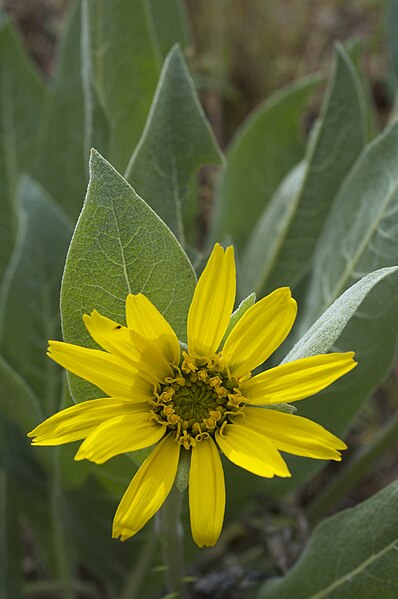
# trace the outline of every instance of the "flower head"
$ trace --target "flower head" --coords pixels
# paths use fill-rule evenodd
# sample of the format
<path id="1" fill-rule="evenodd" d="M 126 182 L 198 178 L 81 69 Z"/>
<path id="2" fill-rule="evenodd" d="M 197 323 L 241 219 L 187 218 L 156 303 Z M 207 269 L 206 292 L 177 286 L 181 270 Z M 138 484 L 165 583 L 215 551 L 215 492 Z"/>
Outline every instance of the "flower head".
<path id="1" fill-rule="evenodd" d="M 191 527 L 194 540 L 199 546 L 212 545 L 217 541 L 222 527 L 225 505 L 224 475 L 219 450 L 233 463 L 259 476 L 270 478 L 274 476 L 287 477 L 291 475 L 279 451 L 320 459 L 340 460 L 345 443 L 319 425 L 305 418 L 273 409 L 279 404 L 297 401 L 316 393 L 355 367 L 353 352 L 319 355 L 284 364 L 252 376 L 252 372 L 268 358 L 286 338 L 295 320 L 297 306 L 287 287 L 278 289 L 248 309 L 222 342 L 228 327 L 235 300 L 236 283 L 233 248 L 229 246 L 225 252 L 217 243 L 196 286 L 188 317 L 187 331 L 188 345 L 183 350 L 173 329 L 146 296 L 129 294 L 126 301 L 126 327 L 94 312 L 84 316 L 84 322 L 91 336 L 105 351 L 50 340 L 48 355 L 63 367 L 96 385 L 109 397 L 87 401 L 68 408 L 52 416 L 29 433 L 35 445 L 54 445 L 83 440 L 74 460 L 87 459 L 100 464 L 116 455 L 154 446 L 152 451 L 134 476 L 119 505 L 114 519 L 113 536 L 125 540 L 138 532 L 162 505 L 174 484 L 181 452 L 190 452 L 189 495 Z"/>

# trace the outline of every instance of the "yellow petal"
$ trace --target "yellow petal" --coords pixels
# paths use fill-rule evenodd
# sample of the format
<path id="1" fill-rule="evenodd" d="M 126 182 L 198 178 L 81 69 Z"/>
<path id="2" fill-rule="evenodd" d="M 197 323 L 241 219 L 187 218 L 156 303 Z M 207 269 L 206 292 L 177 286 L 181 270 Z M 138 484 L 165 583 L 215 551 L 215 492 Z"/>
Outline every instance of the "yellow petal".
<path id="1" fill-rule="evenodd" d="M 269 437 L 272 442 L 278 450 L 301 456 L 325 460 L 332 459 L 337 461 L 341 460 L 340 450 L 348 448 L 344 442 L 318 424 L 308 419 L 295 415 L 283 413 L 276 410 L 247 407 L 245 412 L 246 416 L 244 422 L 247 427 Z"/>
<path id="2" fill-rule="evenodd" d="M 199 547 L 212 546 L 216 543 L 220 534 L 224 518 L 225 504 L 225 488 L 223 468 L 217 447 L 211 438 L 199 443 L 192 448 L 189 482 L 189 499 L 191 527 L 193 539 Z"/>
<path id="3" fill-rule="evenodd" d="M 251 405 L 258 405 L 294 402 L 310 396 L 320 391 L 351 370 L 358 364 L 353 360 L 354 352 L 323 354 L 301 359 L 272 368 L 254 377 L 241 385 L 241 391 Z"/>
<path id="4" fill-rule="evenodd" d="M 129 366 L 120 357 L 98 350 L 86 348 L 71 344 L 57 341 L 49 341 L 48 356 L 64 368 L 97 386 L 110 396 L 116 396 L 124 398 L 135 398 L 142 401 L 143 395 L 147 397 L 156 379 L 149 381 L 144 380 L 133 366 Z"/>
<path id="5" fill-rule="evenodd" d="M 160 508 L 171 490 L 177 471 L 180 450 L 180 446 L 175 440 L 174 434 L 170 432 L 155 448 L 136 473 L 121 501 L 116 512 L 113 525 L 113 538 L 119 538 L 123 541 L 137 533 Z"/>
<path id="6" fill-rule="evenodd" d="M 135 295 L 129 294 L 126 301 L 126 316 L 129 329 L 136 331 L 138 334 L 147 339 L 157 342 L 160 350 L 168 362 L 179 364 L 180 358 L 180 348 L 177 336 L 172 328 L 163 316 L 147 297 L 142 294 Z"/>
<path id="7" fill-rule="evenodd" d="M 225 427 L 222 437 L 218 431 L 216 433 L 216 440 L 224 455 L 231 461 L 237 465 L 259 476 L 271 478 L 275 475 L 282 477 L 289 477 L 290 473 L 285 462 L 271 441 L 265 436 L 244 426 L 244 420 L 242 424 L 230 424 Z"/>
<path id="8" fill-rule="evenodd" d="M 253 370 L 267 359 L 279 346 L 284 340 L 290 331 L 295 319 L 297 311 L 297 305 L 290 292 L 290 288 L 279 288 L 249 308 L 232 330 L 225 343 L 222 353 L 233 375 L 237 378 Z"/>
<path id="9" fill-rule="evenodd" d="M 108 351 L 126 361 L 128 365 L 138 371 L 145 378 L 153 384 L 172 374 L 169 363 L 173 361 L 165 357 L 164 347 L 162 343 L 163 336 L 150 339 L 149 337 L 141 334 L 122 326 L 111 320 L 102 316 L 94 310 L 90 316 L 84 315 L 83 319 L 90 334 L 96 342 Z M 177 363 L 179 360 L 179 343 L 174 333 L 174 335 L 178 350 Z M 156 326 L 156 321 L 154 317 L 154 323 Z M 132 298 L 135 296 L 127 296 Z M 152 308 L 157 312 L 156 308 Z"/>
<path id="10" fill-rule="evenodd" d="M 69 407 L 53 415 L 40 424 L 28 434 L 28 437 L 34 437 L 32 445 L 57 445 L 83 439 L 89 435 L 93 430 L 105 421 L 120 415 L 131 414 L 137 409 L 142 410 L 147 404 L 134 404 L 129 402 L 111 398 L 106 398 L 87 401 Z"/>
<path id="11" fill-rule="evenodd" d="M 76 461 L 86 459 L 101 464 L 113 457 L 117 455 L 149 447 L 159 441 L 164 435 L 166 427 L 155 422 L 151 422 L 150 417 L 149 405 L 144 409 L 133 414 L 118 416 L 107 421 L 96 428 L 85 440 L 80 447 L 75 457 Z"/>
<path id="12" fill-rule="evenodd" d="M 222 339 L 227 328 L 234 304 L 236 291 L 236 279 L 234 255 L 232 246 L 228 247 L 225 253 L 220 245 L 216 244 L 204 270 L 198 281 L 188 315 L 188 351 L 190 355 L 203 356 L 208 356 L 215 353 Z"/>
<path id="13" fill-rule="evenodd" d="M 137 367 L 142 375 L 146 377 L 148 381 L 152 376 L 154 382 L 163 381 L 166 377 L 173 376 L 173 371 L 169 361 L 165 358 L 156 341 L 147 339 L 134 331 L 131 331 L 131 335 L 133 342 L 137 349 L 139 356 L 139 362 L 137 363 Z"/>
<path id="14" fill-rule="evenodd" d="M 107 351 L 131 362 L 134 358 L 137 359 L 137 353 L 134 345 L 132 341 L 129 329 L 108 318 L 103 316 L 95 310 L 89 315 L 83 315 L 83 320 L 86 327 L 91 336 L 101 347 Z"/>

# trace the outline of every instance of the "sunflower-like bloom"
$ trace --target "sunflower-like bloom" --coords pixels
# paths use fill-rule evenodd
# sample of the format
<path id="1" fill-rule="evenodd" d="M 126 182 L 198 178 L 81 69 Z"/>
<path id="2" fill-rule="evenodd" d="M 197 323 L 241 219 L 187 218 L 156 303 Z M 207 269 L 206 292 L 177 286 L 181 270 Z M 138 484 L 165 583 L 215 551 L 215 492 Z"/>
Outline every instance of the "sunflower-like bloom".
<path id="1" fill-rule="evenodd" d="M 100 464 L 117 455 L 155 446 L 133 478 L 116 511 L 113 526 L 113 536 L 125 540 L 138 532 L 163 504 L 175 481 L 181 452 L 190 453 L 189 500 L 192 536 L 199 547 L 215 545 L 221 531 L 225 507 L 225 490 L 223 469 L 219 450 L 233 463 L 261 477 L 290 477 L 290 472 L 279 451 L 312 458 L 340 460 L 345 443 L 319 425 L 305 418 L 266 407 L 300 400 L 318 392 L 355 367 L 353 352 L 318 355 L 277 366 L 252 377 L 252 371 L 264 362 L 286 338 L 295 320 L 297 306 L 288 288 L 279 288 L 249 308 L 231 330 L 223 343 L 235 301 L 236 281 L 233 248 L 225 250 L 217 243 L 196 286 L 188 316 L 186 352 L 169 324 L 147 297 L 141 294 L 126 296 L 126 327 L 94 312 L 83 317 L 90 335 L 105 351 L 90 349 L 58 341 L 50 341 L 48 355 L 60 365 L 97 386 L 109 397 L 82 402 L 53 415 L 29 433 L 34 445 L 54 445 L 83 440 L 74 460 L 87 459 Z"/>

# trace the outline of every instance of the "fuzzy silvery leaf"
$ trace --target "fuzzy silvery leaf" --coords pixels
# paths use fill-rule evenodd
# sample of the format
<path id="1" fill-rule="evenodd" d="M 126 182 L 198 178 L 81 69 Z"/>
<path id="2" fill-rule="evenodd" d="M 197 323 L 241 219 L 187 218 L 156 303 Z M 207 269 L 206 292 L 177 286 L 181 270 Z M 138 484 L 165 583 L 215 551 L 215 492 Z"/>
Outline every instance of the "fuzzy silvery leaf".
<path id="1" fill-rule="evenodd" d="M 298 336 L 305 334 L 304 340 L 295 347 L 288 359 L 307 351 L 309 346 L 336 335 L 332 330 L 337 321 L 335 307 L 339 308 L 341 325 L 346 320 L 345 307 L 349 308 L 352 299 L 361 297 L 364 290 L 367 294 L 330 349 L 334 351 L 355 351 L 358 368 L 312 399 L 301 403 L 299 413 L 318 422 L 327 422 L 333 432 L 341 436 L 347 431 L 354 416 L 363 403 L 388 376 L 396 356 L 398 321 L 398 275 L 394 272 L 398 259 L 398 125 L 396 122 L 367 146 L 341 189 L 319 240 L 313 273 L 308 290 L 308 302 L 302 304 Z M 313 462 L 300 462 L 294 458 L 290 461 L 294 475 L 289 481 L 277 481 L 269 491 L 276 494 L 292 490 L 317 471 L 320 466 Z M 332 318 L 322 317 L 323 312 L 329 308 Z M 315 333 L 320 324 L 317 341 Z M 315 319 L 318 323 L 310 330 Z M 345 296 L 339 297 L 348 288 Z M 383 269 L 370 274 L 375 269 Z"/>
<path id="2" fill-rule="evenodd" d="M 232 238 L 240 251 L 258 219 L 284 176 L 302 159 L 304 152 L 304 144 L 299 131 L 299 118 L 308 99 L 321 80 L 319 76 L 311 76 L 303 79 L 277 92 L 254 112 L 236 133 L 227 152 L 227 164 L 221 182 L 220 197 L 218 198 L 216 231 L 219 239 L 229 234 Z"/>
<path id="3" fill-rule="evenodd" d="M 37 140 L 37 120 L 42 108 L 44 93 L 43 85 L 26 54 L 19 36 L 14 27 L 7 18 L 3 18 L 0 23 L 0 179 L 0 281 L 2 280 L 6 266 L 11 255 L 17 227 L 17 221 L 15 201 L 16 186 L 19 174 L 24 171 L 32 172 Z"/>
<path id="4" fill-rule="evenodd" d="M 398 522 L 396 516 L 396 508 L 398 496 L 398 482 L 394 482 L 371 498 L 326 520 L 315 529 L 300 559 L 284 578 L 274 579 L 266 583 L 257 595 L 257 599 L 331 599 L 373 598 L 395 599 L 397 595 L 398 579 L 396 560 L 398 541 Z"/>
<path id="5" fill-rule="evenodd" d="M 172 44 L 178 42 L 183 46 L 188 42 L 184 16 L 179 0 L 165 0 L 160 4 L 158 0 L 151 0 L 147 2 L 140 0 L 115 0 L 111 2 L 107 0 L 98 0 L 89 3 L 90 25 L 92 39 L 95 88 L 109 124 L 109 147 L 107 155 L 110 161 L 119 171 L 123 172 L 141 135 L 153 97 L 165 54 L 170 50 Z"/>
<path id="6" fill-rule="evenodd" d="M 18 234 L 12 257 L 5 275 L 3 286 L 3 308 L 1 316 L 2 332 L 0 336 L 0 351 L 8 363 L 26 382 L 40 400 L 44 413 L 50 414 L 58 407 L 61 390 L 62 371 L 46 357 L 46 351 L 49 338 L 60 338 L 59 294 L 64 263 L 73 228 L 69 221 L 40 185 L 29 177 L 22 177 L 16 191 L 19 216 Z"/>
<path id="7" fill-rule="evenodd" d="M 69 217 L 75 220 L 80 212 L 88 179 L 87 163 L 90 148 L 94 145 L 101 150 L 107 146 L 107 125 L 92 85 L 92 69 L 90 33 L 86 3 L 79 0 L 73 4 L 60 40 L 55 69 L 55 75 L 53 83 L 47 86 L 43 113 L 40 124 L 39 146 L 36 155 L 35 175 Z"/>
<path id="8" fill-rule="evenodd" d="M 242 258 L 242 293 L 246 293 L 248 289 L 263 293 L 284 285 L 295 287 L 310 269 L 312 257 L 319 235 L 331 206 L 342 183 L 364 146 L 366 127 L 363 92 L 356 72 L 349 58 L 342 47 L 337 46 L 334 65 L 318 122 L 309 142 L 304 163 L 273 198 L 263 213 L 250 238 Z"/>
<path id="9" fill-rule="evenodd" d="M 202 109 L 180 48 L 175 45 L 166 58 L 143 134 L 131 158 L 125 176 L 140 196 L 145 200 L 170 228 L 184 246 L 187 237 L 191 243 L 196 242 L 197 232 L 195 228 L 198 216 L 198 195 L 196 178 L 201 167 L 207 164 L 221 164 L 222 155 Z"/>
<path id="10" fill-rule="evenodd" d="M 120 323 L 125 324 L 125 302 L 128 293 L 144 293 L 156 306 L 171 324 L 181 340 L 186 340 L 186 319 L 196 280 L 195 274 L 185 253 L 169 229 L 144 201 L 139 197 L 125 179 L 97 152 L 93 150 L 90 162 L 90 181 L 83 209 L 72 240 L 66 263 L 61 294 L 61 308 L 63 332 L 65 341 L 89 347 L 95 346 L 83 324 L 82 315 L 96 309 L 102 314 Z M 76 401 L 98 397 L 99 390 L 74 376 L 70 376 L 72 395 Z"/>

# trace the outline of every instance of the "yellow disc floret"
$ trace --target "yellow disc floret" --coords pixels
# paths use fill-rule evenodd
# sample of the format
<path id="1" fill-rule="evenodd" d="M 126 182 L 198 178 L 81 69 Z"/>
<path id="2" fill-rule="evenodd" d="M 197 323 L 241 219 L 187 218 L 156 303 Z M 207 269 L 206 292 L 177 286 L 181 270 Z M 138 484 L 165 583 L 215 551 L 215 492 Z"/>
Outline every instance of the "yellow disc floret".
<path id="1" fill-rule="evenodd" d="M 231 376 L 219 355 L 212 356 L 212 358 L 196 358 L 183 351 L 183 360 L 181 366 L 173 366 L 174 376 L 165 379 L 154 392 L 154 398 L 151 402 L 153 419 L 160 423 L 166 424 L 169 429 L 175 431 L 175 438 L 178 443 L 188 449 L 204 439 L 214 436 L 216 430 L 222 431 L 226 424 L 232 422 L 235 417 L 244 415 L 244 398 L 239 389 L 239 381 Z"/>

